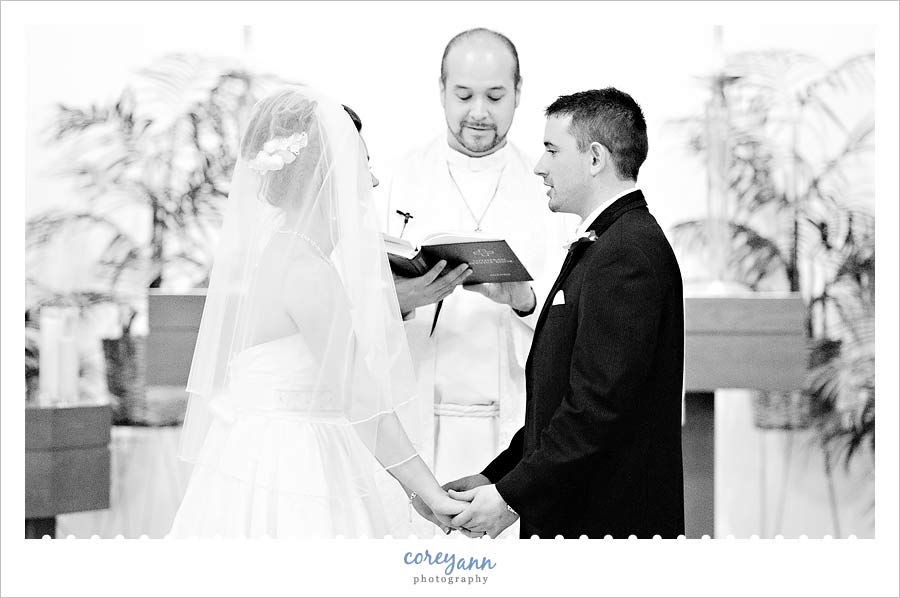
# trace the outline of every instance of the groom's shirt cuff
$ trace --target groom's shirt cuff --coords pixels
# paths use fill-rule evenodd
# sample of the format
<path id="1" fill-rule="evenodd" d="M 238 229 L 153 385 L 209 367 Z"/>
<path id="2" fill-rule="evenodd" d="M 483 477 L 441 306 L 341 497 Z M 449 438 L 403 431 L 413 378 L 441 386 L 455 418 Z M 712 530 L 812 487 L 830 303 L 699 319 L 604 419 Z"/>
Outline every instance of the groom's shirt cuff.
<path id="1" fill-rule="evenodd" d="M 554 489 L 552 483 L 528 470 L 528 467 L 521 463 L 501 478 L 494 482 L 495 487 L 500 495 L 519 515 L 524 521 L 541 521 L 546 514 L 541 513 L 542 498 L 550 495 Z"/>
<path id="2" fill-rule="evenodd" d="M 495 484 L 497 491 L 506 504 L 507 510 L 511 512 L 518 517 L 520 516 L 518 508 L 514 504 L 510 502 L 508 494 L 505 494 L 503 490 L 501 490 L 499 485 Z"/>

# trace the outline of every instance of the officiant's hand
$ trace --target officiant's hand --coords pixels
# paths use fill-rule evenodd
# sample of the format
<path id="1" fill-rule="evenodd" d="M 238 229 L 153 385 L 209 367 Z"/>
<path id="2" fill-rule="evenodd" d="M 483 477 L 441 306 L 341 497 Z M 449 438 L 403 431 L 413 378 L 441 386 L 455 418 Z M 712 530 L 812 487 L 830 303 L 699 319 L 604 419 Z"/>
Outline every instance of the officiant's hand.
<path id="1" fill-rule="evenodd" d="M 465 286 L 465 290 L 479 293 L 495 302 L 508 305 L 519 312 L 532 312 L 536 306 L 536 298 L 529 282 L 508 282 L 506 283 L 484 283 Z"/>
<path id="2" fill-rule="evenodd" d="M 449 295 L 472 273 L 467 264 L 461 264 L 444 273 L 447 264 L 446 260 L 442 260 L 420 277 L 408 278 L 394 275 L 394 282 L 399 302 L 401 313 L 405 315 L 418 307 L 436 303 Z"/>
<path id="3" fill-rule="evenodd" d="M 450 496 L 455 499 L 472 502 L 461 514 L 454 517 L 451 521 L 451 526 L 464 529 L 477 535 L 480 532 L 485 533 L 492 538 L 495 538 L 519 518 L 507 508 L 507 504 L 497 490 L 495 485 L 491 484 L 463 492 L 450 491 Z"/>

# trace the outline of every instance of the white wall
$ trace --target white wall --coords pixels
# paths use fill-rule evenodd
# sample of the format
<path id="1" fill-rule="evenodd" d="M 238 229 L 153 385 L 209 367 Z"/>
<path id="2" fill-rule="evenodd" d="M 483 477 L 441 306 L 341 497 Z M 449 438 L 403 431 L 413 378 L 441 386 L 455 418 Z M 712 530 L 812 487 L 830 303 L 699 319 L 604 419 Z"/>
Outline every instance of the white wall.
<path id="1" fill-rule="evenodd" d="M 246 53 L 241 24 L 42 26 L 29 30 L 27 61 L 28 127 L 29 131 L 27 213 L 69 199 L 62 184 L 46 176 L 53 163 L 38 139 L 54 102 L 79 104 L 113 99 L 135 70 L 164 52 L 183 51 L 243 58 L 256 67 L 317 86 L 361 113 L 376 172 L 393 158 L 444 129 L 437 85 L 441 53 L 447 40 L 464 27 L 489 26 L 506 33 L 518 46 L 524 80 L 523 97 L 509 138 L 537 157 L 542 148 L 543 108 L 561 94 L 610 85 L 629 91 L 643 107 L 648 120 L 651 150 L 640 176 L 654 212 L 664 227 L 703 212 L 705 181 L 700 163 L 686 155 L 681 139 L 665 123 L 671 119 L 699 111 L 706 96 L 697 79 L 711 63 L 712 29 L 706 24 L 641 25 L 608 18 L 605 3 L 563 4 L 561 8 L 542 3 L 517 3 L 512 16 L 512 4 L 464 5 L 448 9 L 445 4 L 407 3 L 380 5 L 336 3 L 289 11 L 281 23 L 255 23 Z M 857 26 L 725 26 L 725 50 L 791 47 L 833 62 L 853 52 L 873 49 L 872 28 Z"/>

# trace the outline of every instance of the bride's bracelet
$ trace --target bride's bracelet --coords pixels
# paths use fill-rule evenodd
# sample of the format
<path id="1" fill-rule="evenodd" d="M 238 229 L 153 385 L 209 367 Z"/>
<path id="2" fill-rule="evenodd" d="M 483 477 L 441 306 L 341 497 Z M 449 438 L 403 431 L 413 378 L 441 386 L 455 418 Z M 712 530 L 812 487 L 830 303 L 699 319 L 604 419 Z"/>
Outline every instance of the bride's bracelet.
<path id="1" fill-rule="evenodd" d="M 413 513 L 412 515 L 413 507 L 413 502 L 417 495 L 416 491 L 412 491 L 408 496 L 409 500 L 409 504 L 408 511 L 409 522 L 412 523 L 413 521 Z"/>

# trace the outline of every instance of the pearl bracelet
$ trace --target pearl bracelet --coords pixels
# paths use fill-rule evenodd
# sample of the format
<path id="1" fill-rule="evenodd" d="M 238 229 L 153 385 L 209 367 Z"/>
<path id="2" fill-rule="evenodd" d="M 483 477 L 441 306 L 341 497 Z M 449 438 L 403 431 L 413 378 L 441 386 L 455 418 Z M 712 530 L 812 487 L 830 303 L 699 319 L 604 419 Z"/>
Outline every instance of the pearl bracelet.
<path id="1" fill-rule="evenodd" d="M 413 517 L 412 513 L 413 509 L 413 502 L 417 495 L 416 491 L 412 491 L 408 496 L 409 500 L 408 512 L 409 522 L 412 523 L 413 521 Z"/>

